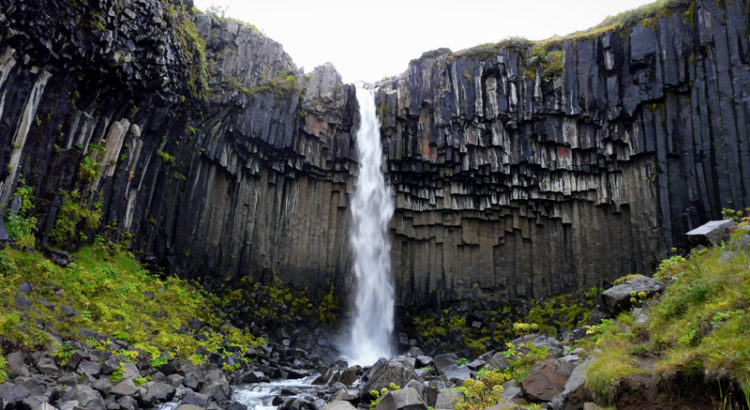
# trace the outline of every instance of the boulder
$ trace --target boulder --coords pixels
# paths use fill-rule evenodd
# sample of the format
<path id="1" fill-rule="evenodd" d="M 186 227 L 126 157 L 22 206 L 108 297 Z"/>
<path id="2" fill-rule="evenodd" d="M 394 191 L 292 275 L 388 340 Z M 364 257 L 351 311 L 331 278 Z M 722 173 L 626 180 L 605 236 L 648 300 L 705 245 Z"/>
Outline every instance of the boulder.
<path id="1" fill-rule="evenodd" d="M 91 376 L 98 376 L 101 372 L 101 367 L 96 363 L 92 362 L 88 360 L 82 360 L 78 365 L 77 372 L 83 374 L 87 374 Z"/>
<path id="2" fill-rule="evenodd" d="M 149 381 L 137 388 L 139 394 L 140 392 L 140 401 L 143 406 L 152 406 L 157 403 L 165 402 L 171 399 L 175 392 L 175 388 L 168 384 L 159 382 Z"/>
<path id="3" fill-rule="evenodd" d="M 52 405 L 48 402 L 42 402 L 31 408 L 31 410 L 58 410 L 57 408 Z"/>
<path id="4" fill-rule="evenodd" d="M 510 402 L 516 399 L 522 397 L 523 391 L 516 380 L 511 379 L 502 384 L 503 392 L 501 396 L 505 402 Z"/>
<path id="5" fill-rule="evenodd" d="M 424 382 L 420 382 L 413 380 L 407 383 L 406 387 L 415 389 L 419 394 L 422 399 L 428 407 L 434 407 L 437 399 L 438 390 L 430 386 Z"/>
<path id="6" fill-rule="evenodd" d="M 186 393 L 182 399 L 182 402 L 186 404 L 191 404 L 203 407 L 207 406 L 211 397 L 205 394 L 195 392 L 191 390 Z"/>
<path id="7" fill-rule="evenodd" d="M 320 409 L 323 410 L 356 410 L 356 406 L 355 408 L 350 402 L 341 400 L 336 400 L 329 403 L 327 404 Z"/>
<path id="8" fill-rule="evenodd" d="M 375 408 L 375 410 L 427 410 L 427 406 L 417 390 L 411 387 L 407 387 L 400 390 L 391 391 L 386 394 Z"/>
<path id="9" fill-rule="evenodd" d="M 128 410 L 134 410 L 138 408 L 138 404 L 135 398 L 134 398 L 130 396 L 124 396 L 117 400 L 117 402 L 121 409 Z"/>
<path id="10" fill-rule="evenodd" d="M 17 294 L 15 297 L 15 304 L 17 308 L 21 308 L 22 309 L 31 306 L 33 303 L 30 299 L 21 294 Z"/>
<path id="11" fill-rule="evenodd" d="M 547 335 L 539 334 L 529 334 L 510 341 L 515 347 L 515 354 L 510 357 L 516 361 L 518 354 L 525 354 L 530 351 L 529 346 L 533 345 L 540 348 L 547 348 L 549 351 L 548 357 L 560 357 L 562 354 L 564 349 L 562 343 L 556 339 Z"/>
<path id="12" fill-rule="evenodd" d="M 196 405 L 190 404 L 182 404 L 175 409 L 177 410 L 204 410 L 204 408 Z"/>
<path id="13" fill-rule="evenodd" d="M 24 361 L 24 356 L 21 351 L 17 351 L 11 353 L 6 356 L 6 360 L 8 368 L 8 375 L 12 378 L 17 376 L 26 377 L 30 376 L 29 370 Z"/>
<path id="14" fill-rule="evenodd" d="M 100 393 L 87 385 L 75 385 L 63 395 L 63 401 L 76 402 L 78 406 L 86 408 L 104 408 L 104 400 Z"/>
<path id="15" fill-rule="evenodd" d="M 528 375 L 522 382 L 522 386 L 524 391 L 529 398 L 536 401 L 550 401 L 556 395 L 564 390 L 566 382 L 570 375 L 560 363 L 553 358 L 548 358 L 529 369 Z"/>
<path id="16" fill-rule="evenodd" d="M 369 396 L 369 392 L 373 390 L 379 391 L 383 388 L 387 387 L 392 383 L 402 387 L 406 385 L 411 380 L 416 380 L 421 381 L 421 379 L 417 374 L 413 366 L 407 358 L 402 356 L 397 356 L 387 361 L 383 360 L 379 360 L 367 374 L 367 380 L 363 386 L 361 396 L 365 397 Z"/>
<path id="17" fill-rule="evenodd" d="M 619 313 L 630 308 L 633 305 L 631 301 L 632 295 L 644 292 L 650 297 L 657 293 L 659 293 L 666 287 L 663 283 L 648 277 L 642 276 L 633 278 L 619 285 L 614 286 L 602 292 L 603 307 L 611 316 L 615 316 Z M 639 296 L 634 297 L 640 300 Z"/>
<path id="18" fill-rule="evenodd" d="M 137 366 L 133 363 L 128 362 L 121 365 L 123 371 L 122 375 L 123 379 L 129 379 L 133 380 L 136 378 L 140 377 L 140 372 Z"/>
<path id="19" fill-rule="evenodd" d="M 168 375 L 170 376 L 166 376 L 166 382 L 171 385 L 175 387 L 176 387 L 182 384 L 185 378 L 185 377 L 176 373 L 172 374 Z"/>
<path id="20" fill-rule="evenodd" d="M 92 387 L 100 392 L 105 395 L 109 394 L 114 384 L 106 377 L 101 377 L 92 383 Z"/>
<path id="21" fill-rule="evenodd" d="M 728 229 L 736 224 L 730 219 L 724 220 L 712 220 L 686 233 L 689 244 L 694 247 L 699 245 L 706 246 L 719 246 L 722 241 L 728 241 L 731 235 L 730 229 Z"/>
<path id="22" fill-rule="evenodd" d="M 503 352 L 497 352 L 492 355 L 489 359 L 488 364 L 491 369 L 502 370 L 508 369 L 510 366 Z"/>
<path id="23" fill-rule="evenodd" d="M 565 384 L 564 390 L 552 398 L 550 404 L 550 408 L 554 410 L 576 410 L 581 408 L 587 400 L 591 399 L 589 392 L 585 385 L 586 380 L 585 376 L 588 366 L 593 362 L 593 358 L 588 358 L 575 367 L 569 377 Z"/>
<path id="24" fill-rule="evenodd" d="M 434 406 L 435 410 L 451 410 L 455 408 L 455 404 L 463 399 L 463 393 L 457 390 L 446 390 L 440 392 L 437 397 L 436 402 Z"/>
<path id="25" fill-rule="evenodd" d="M 48 375 L 54 375 L 59 373 L 59 369 L 52 358 L 48 357 L 43 357 L 39 359 L 35 367 L 42 373 Z"/>
<path id="26" fill-rule="evenodd" d="M 135 394 L 138 389 L 134 383 L 131 379 L 124 379 L 119 382 L 110 388 L 109 393 L 118 396 L 131 396 Z"/>
<path id="27" fill-rule="evenodd" d="M 443 354 L 440 354 L 433 357 L 433 363 L 437 369 L 442 370 L 452 365 L 456 364 L 459 358 L 455 353 L 447 353 Z"/>
<path id="28" fill-rule="evenodd" d="M 288 399 L 278 407 L 278 410 L 317 410 L 317 406 L 315 404 L 313 400 L 307 398 L 299 397 L 293 397 Z"/>
<path id="29" fill-rule="evenodd" d="M 471 369 L 467 365 L 463 365 L 459 366 L 455 364 L 453 364 L 442 370 L 442 374 L 450 381 L 455 385 L 459 385 L 463 384 L 463 381 L 471 377 Z"/>

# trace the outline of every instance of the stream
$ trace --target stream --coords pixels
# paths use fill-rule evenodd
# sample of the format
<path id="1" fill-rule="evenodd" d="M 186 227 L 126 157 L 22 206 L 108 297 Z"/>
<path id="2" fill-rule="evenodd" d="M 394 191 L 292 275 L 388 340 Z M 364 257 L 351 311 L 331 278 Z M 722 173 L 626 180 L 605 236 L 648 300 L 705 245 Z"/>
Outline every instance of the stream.
<path id="1" fill-rule="evenodd" d="M 232 386 L 233 390 L 232 399 L 249 407 L 249 409 L 262 410 L 274 410 L 279 406 L 272 404 L 274 398 L 282 394 L 282 392 L 287 393 L 293 392 L 294 394 L 283 394 L 287 398 L 292 397 L 303 398 L 307 400 L 315 402 L 317 406 L 322 407 L 326 403 L 315 394 L 328 390 L 328 386 L 311 385 L 318 376 L 318 374 L 300 379 L 290 379 L 259 383 Z"/>

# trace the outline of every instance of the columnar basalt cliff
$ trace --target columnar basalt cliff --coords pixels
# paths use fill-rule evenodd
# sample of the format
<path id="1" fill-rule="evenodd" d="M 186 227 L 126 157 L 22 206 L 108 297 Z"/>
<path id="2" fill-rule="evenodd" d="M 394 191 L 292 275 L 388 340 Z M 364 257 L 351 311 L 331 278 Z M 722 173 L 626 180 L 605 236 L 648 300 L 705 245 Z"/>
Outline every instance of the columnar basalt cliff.
<path id="1" fill-rule="evenodd" d="M 646 272 L 673 246 L 682 247 L 684 231 L 720 214 L 721 209 L 750 206 L 748 0 L 717 2 L 705 0 L 657 11 L 637 22 L 540 44 L 506 44 L 454 53 L 440 49 L 412 62 L 404 74 L 379 84 L 378 105 L 387 156 L 387 176 L 397 195 L 392 262 L 400 304 L 417 304 L 436 296 L 451 301 L 479 297 L 494 300 L 537 297 L 592 285 L 625 273 Z M 182 275 L 212 283 L 248 275 L 266 280 L 275 271 L 283 280 L 312 289 L 347 291 L 351 285 L 348 200 L 357 166 L 354 132 L 357 109 L 353 86 L 345 84 L 330 64 L 305 74 L 277 44 L 247 25 L 194 12 L 189 2 L 146 0 L 0 0 L 0 206 L 9 206 L 20 183 L 34 188 L 39 240 L 43 245 L 73 247 L 97 234 L 117 240 L 131 236 L 135 252 Z"/>
<path id="2" fill-rule="evenodd" d="M 672 246 L 685 247 L 684 232 L 729 208 L 739 209 L 750 205 L 750 98 L 750 59 L 748 45 L 748 2 L 686 1 L 654 12 L 636 24 L 611 27 L 531 45 L 521 41 L 482 46 L 454 54 L 443 48 L 412 62 L 404 74 L 380 84 L 379 101 L 388 153 L 389 175 L 398 194 L 393 259 L 401 300 L 414 301 L 433 290 L 451 300 L 478 297 L 495 299 L 537 297 L 568 291 L 633 272 L 648 273 Z"/>
<path id="3" fill-rule="evenodd" d="M 177 2 L 115 0 L 92 2 L 28 0 L 4 1 L 0 8 L 0 122 L 2 204 L 7 205 L 20 180 L 34 188 L 40 240 L 45 244 L 70 247 L 81 241 L 79 232 L 100 233 L 116 240 L 124 231 L 132 235 L 133 248 L 147 260 L 160 262 L 184 276 L 202 278 L 207 284 L 250 274 L 257 278 L 275 273 L 298 285 L 329 289 L 334 279 L 339 283 L 349 267 L 347 196 L 353 189 L 349 170 L 357 160 L 351 133 L 356 104 L 353 86 L 345 86 L 331 65 L 318 67 L 307 76 L 297 68 L 279 45 L 245 24 L 194 13 L 190 5 Z M 101 212 L 101 222 L 80 217 L 91 210 Z"/>

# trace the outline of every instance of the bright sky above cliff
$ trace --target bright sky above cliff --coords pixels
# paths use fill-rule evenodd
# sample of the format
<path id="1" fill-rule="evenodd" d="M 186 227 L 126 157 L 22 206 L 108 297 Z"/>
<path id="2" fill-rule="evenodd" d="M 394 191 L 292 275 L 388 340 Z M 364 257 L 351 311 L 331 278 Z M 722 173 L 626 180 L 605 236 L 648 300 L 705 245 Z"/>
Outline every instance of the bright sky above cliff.
<path id="1" fill-rule="evenodd" d="M 445 47 L 456 51 L 484 43 L 496 42 L 510 36 L 522 36 L 534 40 L 546 39 L 556 34 L 562 35 L 594 26 L 609 16 L 651 2 L 642 0 L 451 0 L 382 0 L 374 1 L 340 0 L 194 0 L 197 7 L 202 10 L 217 6 L 225 11 L 225 16 L 239 19 L 255 25 L 269 37 L 281 43 L 297 65 L 304 67 L 306 72 L 327 61 L 331 61 L 342 75 L 345 82 L 364 81 L 373 82 L 387 76 L 394 76 L 405 71 L 410 60 L 418 57 L 425 51 Z"/>

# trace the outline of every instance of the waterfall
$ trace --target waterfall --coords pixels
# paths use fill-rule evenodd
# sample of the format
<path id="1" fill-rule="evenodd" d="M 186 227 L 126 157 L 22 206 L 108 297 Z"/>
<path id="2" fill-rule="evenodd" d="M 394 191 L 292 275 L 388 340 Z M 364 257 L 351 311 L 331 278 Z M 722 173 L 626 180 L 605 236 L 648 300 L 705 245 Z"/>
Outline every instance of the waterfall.
<path id="1" fill-rule="evenodd" d="M 381 168 L 383 155 L 373 93 L 357 85 L 356 94 L 359 106 L 360 126 L 356 136 L 359 160 L 359 172 L 356 184 L 356 189 L 350 204 L 353 219 L 350 240 L 354 258 L 354 271 L 357 278 L 355 308 L 349 343 L 344 353 L 352 364 L 371 365 L 381 357 L 391 357 L 393 352 L 392 344 L 394 301 L 394 291 L 391 281 L 390 248 L 387 227 L 395 209 L 390 189 L 386 186 Z"/>

